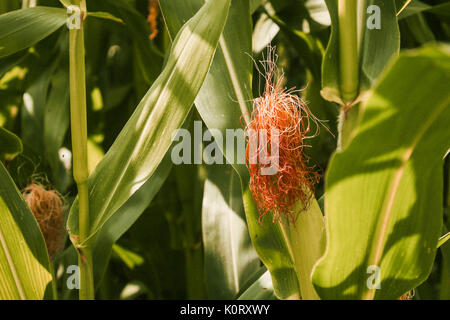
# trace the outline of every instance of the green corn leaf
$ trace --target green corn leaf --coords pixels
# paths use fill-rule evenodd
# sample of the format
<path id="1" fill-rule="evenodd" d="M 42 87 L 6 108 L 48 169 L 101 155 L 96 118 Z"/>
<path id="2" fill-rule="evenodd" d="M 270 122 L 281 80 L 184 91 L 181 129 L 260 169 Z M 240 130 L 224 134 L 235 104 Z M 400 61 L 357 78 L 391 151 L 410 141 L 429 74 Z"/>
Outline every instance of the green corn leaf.
<path id="1" fill-rule="evenodd" d="M 250 5 L 251 13 L 253 13 L 259 6 L 264 4 L 264 3 L 268 1 L 266 0 L 250 0 Z"/>
<path id="2" fill-rule="evenodd" d="M 383 1 L 367 0 L 360 6 L 354 21 L 357 29 L 356 32 L 357 38 L 352 40 L 356 41 L 357 59 L 351 62 L 355 64 L 356 74 L 356 92 L 349 98 L 344 96 L 342 78 L 343 66 L 340 66 L 340 56 L 342 53 L 347 54 L 347 48 L 340 48 L 340 42 L 338 8 L 338 0 L 326 0 L 332 23 L 331 28 L 331 36 L 326 51 L 322 67 L 322 96 L 327 100 L 341 104 L 345 104 L 353 100 L 359 100 L 371 87 L 390 60 L 398 54 L 400 45 L 400 37 L 397 20 L 394 0 Z M 366 23 L 376 21 L 371 19 L 374 13 L 367 14 L 367 8 L 372 5 L 376 5 L 380 10 L 380 28 L 368 28 Z"/>
<path id="3" fill-rule="evenodd" d="M 87 17 L 91 17 L 108 20 L 124 24 L 124 21 L 108 12 L 88 12 L 87 15 Z"/>
<path id="4" fill-rule="evenodd" d="M 52 278 L 49 267 L 49 259 L 44 239 L 37 223 L 20 194 L 17 188 L 2 163 L 0 161 L 0 289 L 0 299 L 20 299 L 24 300 L 26 299 L 35 300 L 44 298 L 47 289 L 50 285 Z"/>
<path id="5" fill-rule="evenodd" d="M 68 69 L 62 69 L 52 75 L 50 83 L 51 89 L 43 109 L 43 131 L 44 151 L 47 161 L 52 169 L 53 176 L 52 180 L 59 191 L 64 192 L 72 181 L 70 169 L 61 162 L 59 152 L 69 127 L 69 78 Z M 34 104 L 36 115 L 42 111 L 37 109 L 41 106 Z M 38 128 L 34 132 L 35 140 L 38 136 Z"/>
<path id="6" fill-rule="evenodd" d="M 436 40 L 434 35 L 426 20 L 425 16 L 421 12 L 412 16 L 405 18 L 404 22 L 412 36 L 421 46 L 428 42 L 435 42 Z"/>
<path id="7" fill-rule="evenodd" d="M 450 241 L 450 232 L 448 233 L 447 233 L 441 237 L 440 237 L 438 242 L 437 247 L 438 248 L 445 244 L 449 239 Z"/>
<path id="8" fill-rule="evenodd" d="M 176 37 L 172 46 L 164 69 L 143 99 L 108 152 L 88 179 L 90 202 L 90 235 L 88 242 L 114 214 L 153 174 L 172 143 L 172 134 L 180 127 L 187 116 L 208 71 L 228 14 L 230 0 L 208 1 L 191 20 L 185 24 Z M 68 222 L 68 228 L 71 235 L 75 237 L 78 233 L 78 200 L 72 207 Z"/>
<path id="9" fill-rule="evenodd" d="M 259 256 L 271 273 L 274 290 L 279 299 L 319 299 L 311 281 L 312 268 L 323 253 L 325 245 L 324 240 L 324 223 L 322 214 L 316 200 L 312 198 L 307 210 L 298 213 L 295 225 L 283 225 L 279 223 L 274 223 L 266 218 L 263 223 L 259 223 L 259 215 L 251 196 L 249 189 L 244 191 L 244 203 L 251 237 L 256 250 Z"/>
<path id="10" fill-rule="evenodd" d="M 67 16 L 66 10 L 58 8 L 46 7 L 41 7 L 37 7 L 9 12 L 0 16 L 0 58 L 10 55 L 14 53 L 32 46 L 48 36 L 65 24 Z"/>
<path id="11" fill-rule="evenodd" d="M 252 69 L 252 59 L 248 56 L 251 52 L 251 19 L 248 1 L 239 1 L 233 0 L 228 19 L 211 67 L 203 85 L 195 101 L 196 107 L 206 125 L 211 129 L 218 129 L 225 140 L 226 134 L 226 129 L 243 129 L 241 116 L 248 118 L 250 114 L 250 101 L 252 97 L 251 89 Z M 195 13 L 204 1 L 200 0 L 190 1 L 174 1 L 160 0 L 161 9 L 168 27 L 169 32 L 172 36 L 176 34 L 180 26 Z M 248 175 L 245 164 L 237 164 L 235 159 L 228 159 L 241 176 Z M 227 157 L 227 149 L 222 151 Z M 233 148 L 234 155 L 236 159 L 236 153 Z M 227 148 L 225 142 L 223 147 Z"/>
<path id="12" fill-rule="evenodd" d="M 362 107 L 364 111 L 355 135 L 346 148 L 333 156 L 327 172 L 325 204 L 327 223 L 327 250 L 314 270 L 313 281 L 321 299 L 395 299 L 422 283 L 430 273 L 442 224 L 443 157 L 449 149 L 450 133 L 447 126 L 450 121 L 450 99 L 448 95 L 448 84 L 450 80 L 450 50 L 448 46 L 434 46 L 402 54 L 382 77 L 369 99 Z M 377 290 L 377 278 L 380 286 Z"/>
<path id="13" fill-rule="evenodd" d="M 280 28 L 277 24 L 273 22 L 267 14 L 263 13 L 259 17 L 255 24 L 253 29 L 252 40 L 252 48 L 254 53 L 257 54 L 261 53 L 269 45 L 279 32 Z M 274 13 L 274 10 L 270 4 L 264 5 L 264 10 L 268 13 Z"/>
<path id="14" fill-rule="evenodd" d="M 328 11 L 327 8 L 325 1 L 321 0 L 307 0 L 306 2 L 305 0 L 305 5 L 306 9 L 307 9 L 312 21 L 316 23 L 321 27 L 330 26 L 331 22 L 330 16 Z"/>
<path id="15" fill-rule="evenodd" d="M 96 290 L 103 279 L 110 260 L 113 247 L 118 240 L 138 219 L 150 204 L 168 176 L 172 167 L 169 151 L 156 170 L 150 179 L 121 206 L 101 229 L 95 237 L 93 252 L 94 275 Z M 77 254 L 73 247 L 70 247 L 65 255 L 66 265 L 77 264 Z M 63 287 L 63 296 L 70 296 L 71 294 L 69 289 Z"/>
<path id="16" fill-rule="evenodd" d="M 223 166 L 217 165 L 212 168 L 205 183 L 202 210 L 202 226 L 205 257 L 205 273 L 208 292 L 208 297 L 212 299 L 233 299 L 243 288 L 248 281 L 260 267 L 259 259 L 252 246 L 246 222 L 242 199 L 240 179 L 230 165 Z"/>
<path id="17" fill-rule="evenodd" d="M 144 81 L 137 79 L 135 86 L 140 90 L 137 92 L 145 92 L 149 86 L 153 83 L 160 73 L 163 62 L 163 56 L 156 47 L 153 42 L 149 40 L 149 32 L 147 22 L 137 10 L 128 2 L 112 0 L 105 0 L 100 3 L 104 5 L 123 20 L 132 37 L 134 45 L 135 57 L 134 62 L 142 73 L 141 77 L 142 77 Z M 152 61 L 152 63 L 148 63 L 148 61 Z"/>
<path id="18" fill-rule="evenodd" d="M 295 263 L 294 252 L 290 249 L 288 236 L 278 223 L 273 223 L 267 218 L 264 224 L 259 224 L 259 212 L 254 202 L 247 181 L 243 186 L 243 198 L 249 231 L 254 246 L 260 258 L 270 272 L 273 284 L 274 292 L 279 299 L 301 299 L 299 283 L 295 268 Z"/>
<path id="19" fill-rule="evenodd" d="M 440 297 L 438 297 L 442 300 L 446 300 L 450 299 L 450 285 L 449 287 L 450 281 L 450 243 L 448 240 L 447 242 L 441 243 L 440 250 L 443 259 L 442 260 L 441 286 L 440 291 Z M 443 229 L 444 232 L 448 231 L 444 224 Z M 449 235 L 450 233 L 446 233 L 446 235 Z"/>
<path id="20" fill-rule="evenodd" d="M 4 160 L 11 161 L 19 154 L 23 151 L 23 147 L 22 142 L 19 137 L 18 137 L 13 133 L 7 130 L 0 126 L 0 160 Z"/>
<path id="21" fill-rule="evenodd" d="M 274 295 L 274 291 L 273 289 L 271 276 L 269 271 L 265 271 L 258 279 L 251 284 L 249 288 L 242 293 L 238 298 L 238 300 L 275 300 L 276 296 Z"/>
<path id="22" fill-rule="evenodd" d="M 5 58 L 0 59 L 0 79 L 2 79 L 5 75 L 8 72 L 21 63 L 27 57 L 29 53 L 24 51 L 20 52 L 18 52 Z M 4 86 L 4 84 L 1 85 Z"/>

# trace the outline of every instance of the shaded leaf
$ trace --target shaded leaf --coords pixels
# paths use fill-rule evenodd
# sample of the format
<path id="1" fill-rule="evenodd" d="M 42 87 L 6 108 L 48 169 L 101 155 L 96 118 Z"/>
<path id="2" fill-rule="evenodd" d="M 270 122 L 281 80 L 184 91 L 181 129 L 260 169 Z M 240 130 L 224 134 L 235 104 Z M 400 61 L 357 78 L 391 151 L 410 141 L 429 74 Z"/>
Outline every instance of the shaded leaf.
<path id="1" fill-rule="evenodd" d="M 4 160 L 11 161 L 19 154 L 23 151 L 23 146 L 21 141 L 19 137 L 18 137 L 13 133 L 7 130 L 0 126 L 0 160 Z"/>
<path id="2" fill-rule="evenodd" d="M 38 7 L 31 8 L 9 12 L 0 16 L 0 57 L 8 56 L 14 53 L 32 46 L 39 41 L 43 39 L 61 27 L 66 21 L 67 15 L 64 9 L 48 7 Z"/>

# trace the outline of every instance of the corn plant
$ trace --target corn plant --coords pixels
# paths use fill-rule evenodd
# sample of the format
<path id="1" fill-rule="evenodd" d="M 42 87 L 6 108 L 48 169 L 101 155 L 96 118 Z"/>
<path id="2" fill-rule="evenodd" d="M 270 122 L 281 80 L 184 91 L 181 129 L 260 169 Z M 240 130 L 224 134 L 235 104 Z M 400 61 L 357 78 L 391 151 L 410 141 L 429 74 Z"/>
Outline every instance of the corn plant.
<path id="1" fill-rule="evenodd" d="M 442 0 L 425 2 L 417 0 L 83 0 L 0 1 L 0 299 L 360 299 L 450 299 L 449 183 L 450 119 L 450 2 Z"/>

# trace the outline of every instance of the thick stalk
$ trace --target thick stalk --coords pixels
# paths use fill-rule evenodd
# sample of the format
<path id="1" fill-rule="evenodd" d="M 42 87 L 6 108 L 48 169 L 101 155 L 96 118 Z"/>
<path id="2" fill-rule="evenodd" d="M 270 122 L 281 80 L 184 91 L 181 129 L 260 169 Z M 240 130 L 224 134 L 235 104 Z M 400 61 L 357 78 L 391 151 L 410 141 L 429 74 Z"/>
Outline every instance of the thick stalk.
<path id="1" fill-rule="evenodd" d="M 70 71 L 70 106 L 73 161 L 73 169 L 74 179 L 77 185 L 79 202 L 79 242 L 83 245 L 77 248 L 80 271 L 80 285 L 79 298 L 84 300 L 87 299 L 94 299 L 94 293 L 92 255 L 91 248 L 84 243 L 88 236 L 89 228 L 89 205 L 87 179 L 89 174 L 88 170 L 87 151 L 87 127 L 86 104 L 85 65 L 84 31 L 82 20 L 79 29 L 74 28 L 70 30 L 69 39 Z M 75 0 L 74 4 L 85 8 L 84 0 Z"/>
<path id="2" fill-rule="evenodd" d="M 357 22 L 357 0 L 342 0 L 338 2 L 339 28 L 339 47 L 340 75 L 341 91 L 343 100 L 348 103 L 356 98 L 358 89 L 359 75 L 358 41 Z"/>

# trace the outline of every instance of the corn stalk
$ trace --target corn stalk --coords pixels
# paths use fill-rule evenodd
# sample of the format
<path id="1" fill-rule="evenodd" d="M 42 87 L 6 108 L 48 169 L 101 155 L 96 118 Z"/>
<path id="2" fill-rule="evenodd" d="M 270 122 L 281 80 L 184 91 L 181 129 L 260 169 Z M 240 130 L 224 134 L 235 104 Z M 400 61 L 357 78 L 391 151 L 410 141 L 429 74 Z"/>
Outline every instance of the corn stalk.
<path id="1" fill-rule="evenodd" d="M 84 243 L 89 233 L 89 204 L 87 180 L 89 175 L 87 156 L 87 125 L 86 106 L 85 61 L 84 35 L 83 20 L 86 14 L 85 10 L 86 6 L 85 0 L 75 0 L 73 4 L 81 8 L 80 29 L 74 28 L 70 29 L 69 40 L 70 70 L 70 106 L 73 158 L 73 175 L 78 188 L 79 208 L 79 243 Z M 80 287 L 79 298 L 83 300 L 90 299 L 94 299 L 93 264 L 92 263 L 92 248 L 88 244 L 76 248 L 78 253 L 78 262 L 80 270 Z"/>

